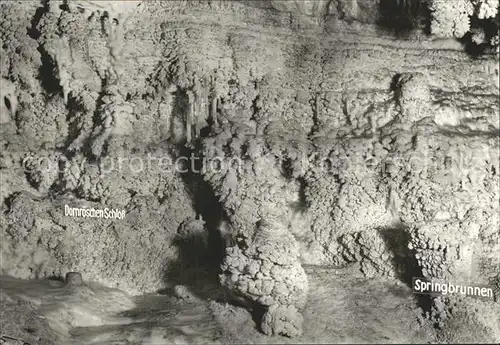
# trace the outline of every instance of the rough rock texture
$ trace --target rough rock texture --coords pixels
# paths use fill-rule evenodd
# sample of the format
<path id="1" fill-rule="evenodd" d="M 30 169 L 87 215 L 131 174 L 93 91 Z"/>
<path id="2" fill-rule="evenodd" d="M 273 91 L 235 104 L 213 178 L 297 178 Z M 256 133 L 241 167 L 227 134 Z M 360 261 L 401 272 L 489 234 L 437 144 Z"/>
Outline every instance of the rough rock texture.
<path id="1" fill-rule="evenodd" d="M 47 320 L 36 312 L 36 304 L 31 301 L 12 299 L 3 289 L 0 292 L 0 300 L 2 307 L 0 311 L 0 319 L 2 322 L 2 334 L 0 337 L 1 344 L 22 345 L 32 343 L 44 345 L 54 344 L 58 336 L 57 332 L 51 329 Z M 26 332 L 27 329 L 31 332 Z"/>
<path id="2" fill-rule="evenodd" d="M 500 339 L 500 317 L 497 315 L 500 309 L 498 303 L 492 303 L 488 300 L 482 300 L 475 298 L 460 296 L 449 296 L 451 297 L 440 296 L 434 301 L 434 305 L 431 313 L 431 317 L 435 322 L 435 326 L 439 329 L 438 336 L 439 341 L 445 343 L 483 342 L 488 343 L 494 340 Z"/>
<path id="3" fill-rule="evenodd" d="M 157 161 L 175 156 L 176 146 L 165 144 L 164 128 L 158 125 L 163 115 L 159 112 L 159 102 L 151 102 L 132 92 L 121 94 L 126 89 L 125 80 L 109 74 L 118 66 L 108 45 L 114 42 L 109 32 L 105 32 L 99 12 L 62 11 L 55 2 L 37 9 L 36 2 L 2 3 L 2 63 L 2 95 L 7 87 L 8 108 L 4 102 L 2 118 L 9 118 L 2 123 L 1 196 L 3 211 L 1 219 L 3 272 L 19 277 L 30 278 L 49 276 L 64 276 L 67 271 L 80 271 L 86 280 L 98 281 L 135 293 L 157 290 L 163 286 L 169 263 L 176 259 L 176 250 L 173 239 L 181 223 L 196 216 L 192 200 L 180 176 L 170 167 L 162 167 Z M 124 220 L 95 219 L 70 217 L 64 215 L 65 204 L 71 207 L 119 208 L 128 214 Z"/>
<path id="4" fill-rule="evenodd" d="M 243 1 L 137 1 L 120 4 L 111 1 L 43 2 L 1 2 L 1 50 L 0 175 L 2 273 L 24 278 L 59 276 L 71 271 L 81 272 L 84 280 L 96 281 L 135 293 L 153 291 L 165 286 L 169 266 L 179 260 L 177 238 L 199 236 L 203 247 L 211 244 L 205 232 L 225 223 L 226 256 L 222 264 L 221 282 L 238 297 L 267 308 L 262 327 L 267 334 L 300 334 L 300 311 L 306 302 L 308 282 L 300 263 L 340 266 L 358 260 L 366 276 L 422 272 L 423 276 L 456 279 L 466 276 L 472 281 L 490 284 L 499 270 L 499 110 L 498 55 L 490 54 L 473 60 L 455 39 L 430 39 L 420 34 L 402 41 L 379 27 L 373 0 L 247 2 Z M 495 15 L 496 1 L 456 2 L 465 9 L 446 7 L 443 1 L 434 0 L 433 32 L 442 36 L 462 36 L 471 29 L 468 13 L 490 21 Z M 64 215 L 65 205 L 72 207 L 118 208 L 127 211 L 124 219 L 77 218 Z M 220 201 L 221 215 L 212 215 L 198 204 L 202 183 Z M 204 169 L 186 173 L 172 162 L 191 154 L 197 154 Z M 415 256 L 416 268 L 398 264 Z"/>
<path id="5" fill-rule="evenodd" d="M 305 306 L 308 292 L 308 282 L 306 274 L 298 259 L 299 249 L 295 240 L 285 227 L 275 222 L 264 221 L 255 232 L 254 236 L 248 246 L 246 241 L 239 246 L 227 247 L 226 256 L 222 266 L 221 283 L 237 296 L 266 308 L 266 313 L 262 322 L 262 329 L 267 334 L 279 334 L 292 336 L 301 334 L 302 322 L 299 312 Z M 277 321 L 280 325 L 274 325 Z"/>
<path id="6" fill-rule="evenodd" d="M 302 334 L 302 326 L 303 320 L 301 315 L 294 306 L 282 306 L 272 305 L 266 312 L 263 317 L 261 326 L 264 333 L 270 335 L 282 335 L 292 337 L 298 336 Z"/>

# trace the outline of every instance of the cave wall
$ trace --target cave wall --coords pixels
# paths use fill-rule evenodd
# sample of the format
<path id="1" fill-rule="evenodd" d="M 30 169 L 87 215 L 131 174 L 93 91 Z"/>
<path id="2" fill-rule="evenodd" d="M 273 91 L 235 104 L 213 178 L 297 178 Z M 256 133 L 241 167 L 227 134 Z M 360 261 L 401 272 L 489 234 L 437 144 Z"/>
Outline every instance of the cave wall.
<path id="1" fill-rule="evenodd" d="M 100 162 L 117 162 L 119 158 L 178 157 L 186 152 L 183 146 L 207 158 L 240 159 L 238 169 L 204 172 L 202 176 L 220 202 L 232 241 L 248 243 L 249 248 L 233 245 L 223 266 L 222 281 L 231 286 L 236 282 L 241 295 L 268 305 L 283 295 L 300 308 L 304 298 L 296 287 L 308 285 L 299 264 L 340 265 L 358 260 L 367 277 L 379 274 L 398 275 L 400 258 L 414 256 L 423 275 L 462 278 L 464 273 L 485 284 L 498 273 L 499 253 L 498 58 L 471 59 L 456 40 L 409 39 L 400 41 L 380 30 L 367 15 L 353 12 L 358 21 L 346 21 L 346 8 L 335 6 L 335 14 L 325 15 L 325 4 L 310 2 L 295 6 L 280 1 L 260 6 L 239 2 L 136 1 L 122 8 L 113 2 L 81 1 L 68 5 L 52 1 L 44 4 L 17 2 L 2 3 L 2 37 L 1 190 L 2 272 L 24 278 L 60 276 L 69 271 L 81 271 L 85 277 L 135 293 L 153 291 L 165 285 L 167 267 L 179 257 L 174 241 L 183 225 L 198 217 L 193 190 L 183 174 L 152 164 L 137 174 L 130 164 L 118 169 L 107 169 Z M 127 209 L 126 220 L 79 219 L 62 216 L 64 204 Z M 255 244 L 269 236 L 269 249 L 293 257 L 285 264 L 268 254 L 256 255 Z M 292 281 L 271 267 L 288 264 L 295 273 Z M 284 236 L 273 236 L 261 222 L 270 221 Z M 277 246 L 286 238 L 285 249 Z"/>

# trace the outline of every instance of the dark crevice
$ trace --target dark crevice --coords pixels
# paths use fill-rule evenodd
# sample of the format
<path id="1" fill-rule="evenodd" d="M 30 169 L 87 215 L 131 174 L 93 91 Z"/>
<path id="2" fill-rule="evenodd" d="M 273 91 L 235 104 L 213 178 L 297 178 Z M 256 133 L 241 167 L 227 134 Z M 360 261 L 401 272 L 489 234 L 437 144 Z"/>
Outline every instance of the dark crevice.
<path id="1" fill-rule="evenodd" d="M 22 193 L 20 192 L 15 192 L 11 194 L 4 199 L 4 204 L 5 204 L 7 208 L 6 209 L 6 213 L 10 212 L 12 205 L 13 200 L 19 195 Z"/>
<path id="2" fill-rule="evenodd" d="M 391 81 L 390 87 L 390 91 L 394 92 L 396 97 L 396 92 L 397 92 L 400 79 L 402 75 L 403 74 L 398 73 L 394 75 Z"/>
<path id="3" fill-rule="evenodd" d="M 109 15 L 107 11 L 104 11 L 100 18 L 101 27 L 101 31 L 104 36 L 106 36 L 109 34 L 107 28 L 107 21 L 111 20 L 110 19 Z"/>
<path id="4" fill-rule="evenodd" d="M 429 33 L 431 14 L 429 9 L 425 0 L 379 0 L 379 18 L 377 22 L 380 28 L 394 35 L 399 38 L 406 38 L 413 32 L 417 30 L 423 30 L 425 33 Z"/>
<path id="5" fill-rule="evenodd" d="M 191 167 L 188 168 L 188 172 L 181 175 L 185 185 L 193 199 L 194 206 L 196 213 L 202 217 L 205 222 L 209 237 L 209 247 L 211 251 L 207 260 L 215 265 L 219 266 L 224 256 L 224 240 L 218 230 L 220 224 L 227 219 L 226 215 L 220 202 L 208 182 L 204 180 L 202 175 L 198 172 L 202 170 L 203 158 L 199 153 L 199 149 L 182 146 L 179 153 L 183 157 L 190 157 L 193 155 L 199 159 L 194 160 L 194 171 L 191 171 Z"/>
<path id="6" fill-rule="evenodd" d="M 263 306 L 256 304 L 250 311 L 252 316 L 252 320 L 253 320 L 256 326 L 256 328 L 259 332 L 264 333 L 261 326 L 262 324 L 262 320 L 267 308 Z"/>
<path id="7" fill-rule="evenodd" d="M 294 203 L 291 205 L 294 212 L 298 212 L 300 213 L 305 212 L 308 207 L 309 207 L 306 194 L 307 183 L 304 177 L 298 177 L 297 180 L 299 184 L 299 191 L 298 200 Z"/>
<path id="8" fill-rule="evenodd" d="M 57 67 L 55 62 L 50 55 L 41 44 L 37 49 L 40 53 L 42 63 L 39 69 L 39 77 L 43 88 L 47 93 L 48 98 L 52 95 L 62 93 L 62 88 L 58 79 L 56 76 L 57 74 Z"/>
<path id="9" fill-rule="evenodd" d="M 76 140 L 80 133 L 80 127 L 78 121 L 74 120 L 79 117 L 79 113 L 84 113 L 84 107 L 73 97 L 68 97 L 67 107 L 69 111 L 66 117 L 66 120 L 68 124 L 68 134 L 65 143 L 64 147 L 68 148 L 74 140 Z M 73 156 L 77 153 L 67 150 L 65 153 L 67 157 Z"/>
<path id="10" fill-rule="evenodd" d="M 379 16 L 377 22 L 378 26 L 382 31 L 403 39 L 407 38 L 413 33 L 419 31 L 427 35 L 431 35 L 431 25 L 433 14 L 429 7 L 429 1 L 425 0 L 379 0 Z M 499 27 L 499 18 L 498 14 L 495 18 L 479 19 L 477 15 L 472 15 L 470 18 L 470 30 L 462 37 L 458 39 L 464 46 L 467 53 L 473 58 L 479 58 L 486 55 L 496 55 L 495 49 L 491 44 L 491 39 L 498 35 Z M 473 42 L 474 32 L 484 32 L 484 40 L 481 42 Z"/>
<path id="11" fill-rule="evenodd" d="M 214 297 L 207 294 L 207 285 L 220 289 L 218 275 L 220 271 L 220 266 L 225 255 L 225 241 L 219 231 L 220 224 L 227 219 L 222 206 L 208 182 L 203 179 L 202 171 L 203 157 L 201 153 L 202 137 L 187 145 L 185 139 L 177 144 L 174 156 L 188 158 L 187 166 L 183 168 L 185 172 L 181 172 L 180 176 L 188 193 L 191 197 L 196 214 L 205 222 L 205 230 L 209 233 L 193 235 L 189 238 L 181 238 L 175 243 L 179 250 L 179 259 L 168 268 L 165 274 L 166 281 L 184 285 L 193 293 L 201 298 Z M 177 90 L 172 113 L 176 116 L 180 114 L 186 114 L 189 105 L 187 93 L 181 90 Z M 202 135 L 210 135 L 205 130 Z M 206 243 L 203 238 L 207 239 Z"/>
<path id="12" fill-rule="evenodd" d="M 281 164 L 281 172 L 284 177 L 288 180 L 292 179 L 293 177 L 293 163 L 291 159 L 292 158 L 286 158 L 282 159 L 278 159 Z"/>
<path id="13" fill-rule="evenodd" d="M 59 5 L 59 9 L 61 9 L 61 10 L 66 12 L 70 12 L 70 9 L 68 4 L 67 1 L 63 3 L 64 4 Z"/>
<path id="14" fill-rule="evenodd" d="M 470 16 L 470 24 L 471 30 L 462 37 L 460 41 L 464 44 L 466 52 L 473 58 L 479 58 L 484 55 L 489 54 L 496 55 L 490 43 L 491 39 L 499 34 L 500 23 L 499 22 L 500 19 L 498 15 L 494 18 L 488 19 L 480 19 L 476 16 Z M 484 32 L 484 42 L 474 42 L 473 39 L 474 31 L 480 32 Z"/>
<path id="15" fill-rule="evenodd" d="M 50 8 L 49 7 L 49 0 L 43 0 L 42 3 L 42 7 L 37 8 L 37 9 L 34 16 L 31 21 L 31 26 L 27 29 L 27 33 L 29 37 L 36 40 L 41 36 L 41 32 L 38 29 L 38 25 L 40 21 L 44 14 L 49 12 Z"/>
<path id="16" fill-rule="evenodd" d="M 408 245 L 410 241 L 410 235 L 407 229 L 402 224 L 401 226 L 393 228 L 380 229 L 379 232 L 384 240 L 388 248 L 388 250 L 394 254 L 393 265 L 395 269 L 397 278 L 411 288 L 412 288 L 413 278 L 423 277 L 422 269 L 419 265 L 415 256 L 415 251 L 408 248 Z M 431 310 L 432 303 L 432 299 L 430 295 L 416 294 L 417 303 L 424 313 Z"/>
<path id="17" fill-rule="evenodd" d="M 258 116 L 260 111 L 260 107 L 258 105 L 260 99 L 260 95 L 258 93 L 255 98 L 252 101 L 252 107 L 251 105 L 252 113 L 251 120 L 257 123 L 258 121 Z M 258 86 L 257 82 L 254 82 L 254 86 L 256 90 L 258 90 Z"/>
<path id="18" fill-rule="evenodd" d="M 11 110 L 11 103 L 9 97 L 5 96 L 4 97 L 4 104 L 6 108 L 10 113 Z"/>
<path id="19" fill-rule="evenodd" d="M 200 173 L 191 171 L 190 166 L 187 173 L 181 173 L 181 177 L 190 196 L 196 213 L 205 223 L 205 229 L 208 233 L 199 233 L 186 238 L 180 238 L 173 243 L 179 248 L 179 259 L 168 268 L 165 277 L 167 281 L 186 286 L 191 292 L 202 299 L 213 298 L 213 290 L 207 289 L 207 285 L 217 289 L 221 286 L 218 277 L 221 264 L 225 254 L 225 248 L 224 241 L 218 229 L 220 224 L 225 218 L 223 209 L 208 182 L 204 181 Z M 179 147 L 178 156 L 190 157 L 192 153 L 196 155 L 196 151 L 186 146 Z M 197 166 L 196 171 L 202 167 Z"/>
<path id="20" fill-rule="evenodd" d="M 96 102 L 95 108 L 92 119 L 92 124 L 93 122 L 92 128 L 100 128 L 98 127 L 102 122 L 101 113 L 102 109 L 101 108 L 104 103 L 104 98 L 107 94 L 107 79 L 101 79 L 101 89 L 98 95 Z M 92 146 L 95 141 L 97 136 L 98 136 L 102 133 L 100 132 L 96 133 L 93 133 L 87 137 L 82 146 L 82 152 L 91 160 L 89 161 L 94 161 L 98 159 L 93 153 Z"/>
<path id="21" fill-rule="evenodd" d="M 209 136 L 211 132 L 213 127 L 210 122 L 207 121 L 208 125 L 201 128 L 200 131 L 200 136 L 201 138 Z"/>

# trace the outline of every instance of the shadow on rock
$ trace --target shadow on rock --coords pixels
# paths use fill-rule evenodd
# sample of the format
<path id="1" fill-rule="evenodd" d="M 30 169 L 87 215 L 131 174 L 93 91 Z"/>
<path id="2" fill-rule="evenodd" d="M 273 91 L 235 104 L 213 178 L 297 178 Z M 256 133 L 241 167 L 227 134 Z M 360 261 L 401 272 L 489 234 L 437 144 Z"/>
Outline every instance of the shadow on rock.
<path id="1" fill-rule="evenodd" d="M 383 229 L 379 231 L 388 249 L 393 253 L 393 266 L 396 271 L 396 278 L 403 282 L 409 286 L 412 287 L 413 278 L 422 277 L 422 271 L 417 261 L 413 250 L 409 249 L 410 235 L 407 229 L 403 225 L 396 227 Z M 432 303 L 430 295 L 415 294 L 416 300 L 424 312 L 430 311 Z"/>
<path id="2" fill-rule="evenodd" d="M 180 237 L 176 239 L 174 243 L 178 248 L 179 252 L 179 256 L 177 261 L 171 263 L 165 274 L 165 279 L 168 287 L 158 292 L 162 294 L 170 294 L 186 301 L 216 299 L 220 298 L 221 290 L 218 274 L 220 269 L 220 265 L 215 265 L 211 259 L 213 255 L 208 244 L 208 238 L 207 233 L 192 233 L 185 237 Z"/>

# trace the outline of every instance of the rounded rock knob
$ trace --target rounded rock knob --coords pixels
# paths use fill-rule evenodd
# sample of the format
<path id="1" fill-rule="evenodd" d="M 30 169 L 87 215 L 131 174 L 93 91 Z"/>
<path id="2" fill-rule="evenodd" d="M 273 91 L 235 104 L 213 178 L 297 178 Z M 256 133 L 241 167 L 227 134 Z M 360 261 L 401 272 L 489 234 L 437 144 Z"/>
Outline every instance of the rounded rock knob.
<path id="1" fill-rule="evenodd" d="M 65 281 L 66 285 L 71 286 L 78 286 L 83 284 L 83 281 L 81 273 L 77 272 L 69 272 L 66 274 Z"/>

